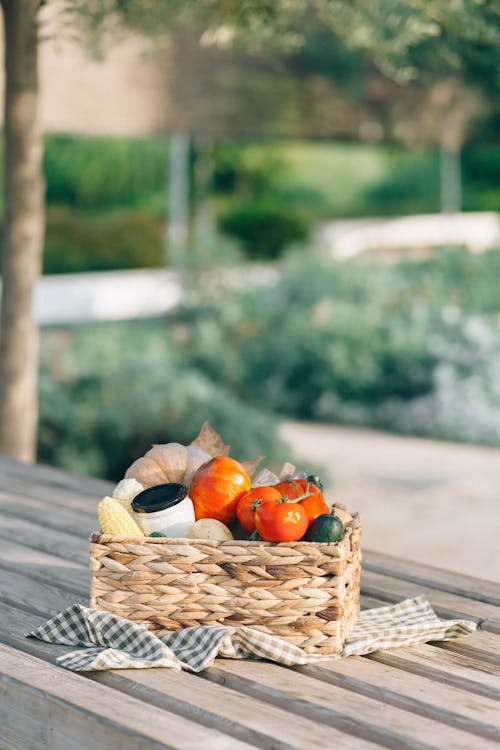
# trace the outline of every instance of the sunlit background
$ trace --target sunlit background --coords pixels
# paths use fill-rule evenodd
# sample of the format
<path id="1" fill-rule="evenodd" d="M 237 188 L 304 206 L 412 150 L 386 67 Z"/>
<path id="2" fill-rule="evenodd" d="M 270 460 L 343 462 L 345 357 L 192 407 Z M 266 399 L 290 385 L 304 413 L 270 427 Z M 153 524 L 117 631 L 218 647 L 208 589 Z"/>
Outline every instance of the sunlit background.
<path id="1" fill-rule="evenodd" d="M 482 552 L 485 535 L 498 539 L 499 522 L 495 507 L 500 465 L 500 167 L 498 67 L 440 64 L 427 68 L 430 51 L 439 51 L 439 38 L 415 50 L 423 75 L 398 64 L 397 54 L 384 66 L 337 35 L 310 10 L 295 37 L 237 46 L 225 26 L 210 34 L 181 23 L 166 39 L 110 29 L 90 50 L 70 21 L 61 26 L 49 12 L 41 57 L 42 118 L 44 123 L 47 224 L 42 278 L 37 289 L 36 312 L 43 329 L 38 460 L 77 472 L 119 480 L 127 466 L 154 442 L 189 442 L 207 418 L 241 460 L 265 453 L 271 469 L 288 459 L 323 473 L 331 495 L 363 513 L 369 546 L 466 571 Z M 484 558 L 483 575 L 500 576 L 500 563 Z M 439 444 L 400 436 L 452 442 Z"/>

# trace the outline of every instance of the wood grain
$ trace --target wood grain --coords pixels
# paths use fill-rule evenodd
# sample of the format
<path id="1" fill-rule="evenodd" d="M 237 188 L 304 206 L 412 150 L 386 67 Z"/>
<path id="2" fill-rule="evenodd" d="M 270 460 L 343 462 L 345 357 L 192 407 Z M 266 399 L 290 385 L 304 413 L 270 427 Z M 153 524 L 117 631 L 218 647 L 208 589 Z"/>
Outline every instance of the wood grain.
<path id="1" fill-rule="evenodd" d="M 438 615 L 449 618 L 470 619 L 479 622 L 489 620 L 496 623 L 500 626 L 500 607 L 491 604 L 470 599 L 466 596 L 461 596 L 414 582 L 394 578 L 364 570 L 362 570 L 361 587 L 362 593 L 390 602 L 396 602 L 404 598 L 425 595 L 431 603 Z"/>
<path id="2" fill-rule="evenodd" d="M 455 573 L 431 566 L 405 560 L 370 550 L 364 550 L 363 566 L 365 570 L 380 573 L 391 578 L 397 578 L 462 596 L 466 596 L 467 598 L 492 604 L 500 605 L 500 583 L 462 574 Z"/>
<path id="3" fill-rule="evenodd" d="M 166 710 L 159 711 L 145 702 L 103 685 L 92 683 L 80 675 L 64 671 L 41 660 L 0 644 L 0 723 L 2 727 L 2 743 L 5 750 L 13 750 L 46 748 L 52 750 L 72 750 L 102 747 L 108 750 L 137 750 L 197 750 L 204 747 L 213 750 L 249 750 L 255 746 L 186 719 L 180 722 L 178 716 Z"/>

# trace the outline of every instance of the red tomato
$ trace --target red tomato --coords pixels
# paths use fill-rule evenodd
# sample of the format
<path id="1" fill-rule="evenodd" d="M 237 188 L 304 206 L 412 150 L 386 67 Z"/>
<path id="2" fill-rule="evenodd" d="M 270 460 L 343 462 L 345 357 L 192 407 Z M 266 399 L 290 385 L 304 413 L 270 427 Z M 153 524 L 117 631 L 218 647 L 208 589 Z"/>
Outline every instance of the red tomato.
<path id="1" fill-rule="evenodd" d="M 237 504 L 236 511 L 236 515 L 240 524 L 247 533 L 251 534 L 255 529 L 255 510 L 254 503 L 259 500 L 265 502 L 282 498 L 280 492 L 273 487 L 267 486 L 254 488 L 240 497 Z"/>
<path id="2" fill-rule="evenodd" d="M 289 503 L 280 499 L 278 500 L 265 502 L 257 507 L 255 514 L 255 519 L 256 529 L 259 534 L 264 540 L 272 542 L 282 542 L 299 541 L 308 529 L 308 522 L 307 513 L 300 503 Z"/>
<path id="3" fill-rule="evenodd" d="M 310 478 L 300 478 L 277 483 L 274 487 L 280 491 L 283 497 L 293 500 L 297 499 L 308 492 L 311 495 L 298 502 L 305 508 L 310 523 L 318 516 L 325 513 L 328 514 L 330 510 L 320 489 Z"/>
<path id="4" fill-rule="evenodd" d="M 195 472 L 189 493 L 194 505 L 196 519 L 207 518 L 213 518 L 230 525 L 234 520 L 237 502 L 241 495 L 249 491 L 251 484 L 250 478 L 243 466 L 235 460 L 226 456 L 220 456 L 212 459 L 203 465 Z"/>

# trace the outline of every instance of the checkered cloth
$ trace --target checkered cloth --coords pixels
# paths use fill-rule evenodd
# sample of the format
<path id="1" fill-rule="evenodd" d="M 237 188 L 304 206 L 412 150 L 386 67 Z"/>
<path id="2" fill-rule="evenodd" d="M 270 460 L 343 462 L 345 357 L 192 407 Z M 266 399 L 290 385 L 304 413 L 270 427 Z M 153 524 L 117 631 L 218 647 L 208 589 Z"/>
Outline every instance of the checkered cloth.
<path id="1" fill-rule="evenodd" d="M 383 649 L 454 638 L 474 631 L 477 626 L 475 622 L 464 620 L 440 620 L 424 597 L 417 597 L 389 606 L 363 611 L 340 656 L 312 655 L 280 638 L 246 627 L 191 627 L 160 637 L 140 626 L 118 616 L 74 604 L 26 636 L 54 643 L 82 647 L 60 656 L 57 660 L 61 666 L 76 671 L 90 671 L 127 668 L 167 667 L 198 672 L 210 667 L 216 657 L 267 659 L 286 665 L 302 665 L 327 659 L 335 659 L 351 655 L 360 655 Z"/>

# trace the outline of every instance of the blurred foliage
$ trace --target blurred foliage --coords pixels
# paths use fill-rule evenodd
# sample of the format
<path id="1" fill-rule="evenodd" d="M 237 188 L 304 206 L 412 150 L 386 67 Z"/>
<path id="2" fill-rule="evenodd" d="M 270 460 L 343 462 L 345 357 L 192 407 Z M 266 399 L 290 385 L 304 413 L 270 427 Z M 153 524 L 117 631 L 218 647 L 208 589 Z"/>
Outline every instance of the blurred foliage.
<path id="1" fill-rule="evenodd" d="M 462 159 L 464 203 L 467 210 L 481 210 L 500 211 L 500 148 L 493 146 L 478 146 L 474 145 L 463 152 Z"/>
<path id="2" fill-rule="evenodd" d="M 243 144 L 219 143 L 215 151 L 215 186 L 220 213 L 241 201 L 281 203 L 291 209 L 317 220 L 325 219 L 439 212 L 439 154 L 438 150 L 408 149 L 392 146 L 344 143 L 314 143 L 287 141 L 280 143 Z M 464 150 L 462 158 L 464 210 L 497 210 L 500 206 L 500 147 L 474 145 Z"/>
<path id="3" fill-rule="evenodd" d="M 82 210 L 100 211 L 119 206 L 124 207 L 148 206 L 158 193 L 164 195 L 167 169 L 168 144 L 166 139 L 152 138 L 94 138 L 82 136 L 66 136 L 50 135 L 45 138 L 44 171 L 47 185 L 46 196 L 47 203 L 78 207 Z M 162 200 L 162 212 L 166 208 Z"/>
<path id="4" fill-rule="evenodd" d="M 221 231 L 240 240 L 246 251 L 249 258 L 262 259 L 276 259 L 287 246 L 297 242 L 307 240 L 311 229 L 311 218 L 305 213 L 283 203 L 278 203 L 271 198 L 267 201 L 261 198 L 260 200 L 253 200 L 234 202 L 220 215 L 218 223 Z"/>
<path id="5" fill-rule="evenodd" d="M 107 214 L 71 211 L 64 207 L 48 207 L 43 267 L 44 273 L 64 273 L 148 267 L 161 267 L 164 259 L 164 222 L 144 210 L 114 211 Z"/>
<path id="6" fill-rule="evenodd" d="M 247 405 L 220 385 L 216 385 L 204 374 L 188 366 L 163 324 L 149 323 L 103 324 L 68 330 L 56 329 L 45 331 L 43 337 L 40 390 L 39 460 L 85 473 L 117 480 L 122 477 L 127 467 L 155 443 L 173 441 L 188 443 L 196 436 L 203 421 L 207 418 L 232 447 L 231 455 L 244 461 L 265 453 L 269 464 L 275 467 L 287 457 L 286 446 L 277 438 L 275 421 L 263 410 Z"/>
<path id="7" fill-rule="evenodd" d="M 129 463 L 155 442 L 192 440 L 204 418 L 209 420 L 233 446 L 233 455 L 243 459 L 265 453 L 274 467 L 288 454 L 276 435 L 275 417 L 333 421 L 454 440 L 500 445 L 500 300 L 497 281 L 500 275 L 500 249 L 478 255 L 443 248 L 427 261 L 402 260 L 393 266 L 369 262 L 324 264 L 293 254 L 257 283 L 242 272 L 242 290 L 226 284 L 222 274 L 201 277 L 186 293 L 186 303 L 164 320 L 91 325 L 69 330 L 43 331 L 40 409 L 39 459 L 75 470 L 118 479 Z"/>
<path id="8" fill-rule="evenodd" d="M 483 368 L 475 369 L 477 346 L 462 335 L 463 326 L 476 319 L 500 348 L 498 329 L 500 306 L 496 280 L 500 271 L 500 249 L 479 256 L 443 249 L 424 262 L 404 261 L 388 267 L 373 262 L 322 264 L 297 255 L 287 261 L 279 278 L 258 289 L 250 287 L 240 295 L 224 291 L 224 305 L 220 305 L 221 290 L 198 292 L 194 302 L 177 313 L 178 320 L 186 327 L 181 351 L 189 363 L 243 399 L 294 418 L 327 420 L 444 435 L 444 427 L 433 420 L 432 407 L 426 407 L 426 423 L 408 416 L 439 397 L 443 367 L 451 368 L 458 392 L 468 378 L 475 378 L 477 390 L 484 376 L 484 405 L 493 391 L 493 374 L 500 366 L 498 357 L 487 366 L 487 352 L 482 355 Z M 480 418 L 473 420 L 473 407 L 468 401 L 461 404 L 471 422 L 469 431 L 457 430 L 449 400 L 447 416 L 441 411 L 440 421 L 447 424 L 447 436 L 460 440 L 473 433 L 477 442 L 500 442 L 500 433 L 495 438 L 491 427 L 495 418 L 500 424 L 500 406 L 492 396 L 490 426 L 482 432 Z M 461 342 L 451 364 L 446 340 Z"/>
<path id="9" fill-rule="evenodd" d="M 91 41 L 104 43 L 108 32 L 119 24 L 157 37 L 179 26 L 192 26 L 199 28 L 206 44 L 243 47 L 250 51 L 261 53 L 294 52 L 307 45 L 308 20 L 312 17 L 318 20 L 321 27 L 335 35 L 349 49 L 364 53 L 388 75 L 397 80 L 434 79 L 458 72 L 483 86 L 496 91 L 500 88 L 500 9 L 497 0 L 397 0 L 313 0 L 244 0 L 212 0 L 209 4 L 182 0 L 149 2 L 146 14 L 142 0 L 113 0 L 83 3 L 78 0 L 69 0 L 66 9 L 82 22 Z"/>
<path id="10" fill-rule="evenodd" d="M 307 236 L 313 220 L 439 211 L 439 154 L 434 150 L 413 150 L 379 145 L 284 141 L 255 143 L 219 142 L 212 151 L 214 169 L 209 198 L 218 216 L 220 227 L 228 233 L 227 238 L 211 237 L 209 243 L 194 226 L 192 262 L 202 265 L 239 258 L 230 236 L 246 247 L 249 258 L 275 257 L 287 245 Z M 47 136 L 45 161 L 48 207 L 44 268 L 45 273 L 163 266 L 163 237 L 167 198 L 165 194 L 166 144 L 158 139 L 124 139 Z M 464 210 L 498 210 L 500 203 L 500 147 L 475 144 L 464 150 L 462 157 Z"/>

